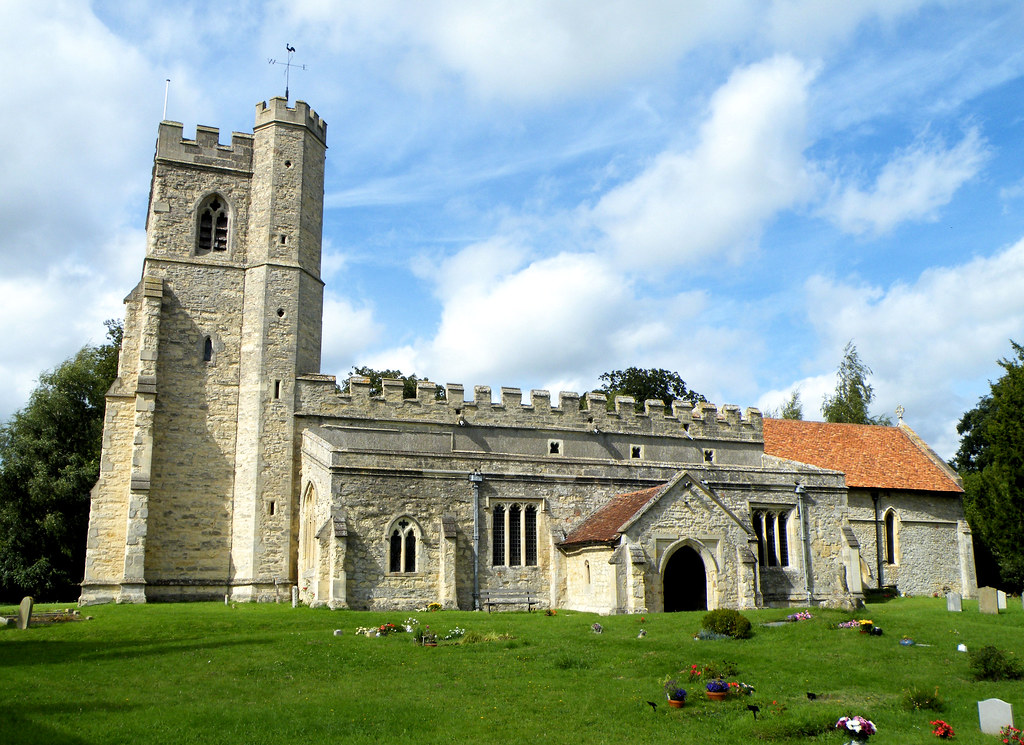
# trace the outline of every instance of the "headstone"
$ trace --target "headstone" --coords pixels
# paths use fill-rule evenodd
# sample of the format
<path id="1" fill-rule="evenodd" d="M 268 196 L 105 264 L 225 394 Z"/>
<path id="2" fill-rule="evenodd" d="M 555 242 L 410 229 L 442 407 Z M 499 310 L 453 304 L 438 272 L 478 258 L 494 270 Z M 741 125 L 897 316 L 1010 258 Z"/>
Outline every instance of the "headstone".
<path id="1" fill-rule="evenodd" d="M 962 598 L 960 593 L 952 592 L 947 595 L 947 611 L 952 612 L 962 612 Z"/>
<path id="2" fill-rule="evenodd" d="M 33 597 L 27 596 L 20 603 L 17 622 L 17 628 L 22 629 L 28 629 L 34 602 Z"/>
<path id="3" fill-rule="evenodd" d="M 1004 726 L 1013 726 L 1013 718 L 1012 705 L 997 698 L 991 698 L 986 700 L 978 702 L 978 706 L 981 731 L 985 734 L 998 735 Z"/>
<path id="4" fill-rule="evenodd" d="M 1001 590 L 997 590 L 997 608 L 1000 610 L 1005 610 L 1007 606 L 1007 597 L 1005 592 Z"/>
<path id="5" fill-rule="evenodd" d="M 295 608 L 298 606 L 299 598 L 299 590 L 297 586 L 292 586 L 291 593 L 292 607 Z"/>
<path id="6" fill-rule="evenodd" d="M 978 589 L 979 612 L 986 614 L 998 614 L 998 607 L 997 592 L 995 588 L 989 587 L 983 587 Z"/>

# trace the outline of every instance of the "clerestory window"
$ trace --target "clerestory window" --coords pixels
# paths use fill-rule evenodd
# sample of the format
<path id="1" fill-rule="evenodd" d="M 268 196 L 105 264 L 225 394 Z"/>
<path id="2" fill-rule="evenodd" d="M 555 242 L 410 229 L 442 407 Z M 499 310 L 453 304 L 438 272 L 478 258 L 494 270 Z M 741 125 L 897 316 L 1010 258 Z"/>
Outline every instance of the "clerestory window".
<path id="1" fill-rule="evenodd" d="M 761 566 L 774 567 L 782 567 L 789 566 L 788 534 L 789 515 L 792 508 L 787 508 L 783 510 L 773 510 L 761 509 L 753 511 L 753 525 L 758 543 L 758 561 Z"/>
<path id="2" fill-rule="evenodd" d="M 227 204 L 220 195 L 213 194 L 204 201 L 199 209 L 196 239 L 196 255 L 208 254 L 213 251 L 226 251 L 228 247 L 228 235 L 229 221 Z"/>
<path id="3" fill-rule="evenodd" d="M 491 541 L 493 566 L 536 566 L 538 559 L 537 505 L 532 503 L 502 502 L 494 505 L 492 509 Z"/>

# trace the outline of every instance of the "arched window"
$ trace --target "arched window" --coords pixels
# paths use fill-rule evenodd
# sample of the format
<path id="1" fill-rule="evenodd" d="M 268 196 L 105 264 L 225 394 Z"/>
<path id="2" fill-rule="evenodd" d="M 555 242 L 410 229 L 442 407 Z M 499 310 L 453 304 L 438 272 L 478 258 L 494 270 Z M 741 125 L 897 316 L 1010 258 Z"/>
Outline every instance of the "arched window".
<path id="1" fill-rule="evenodd" d="M 305 490 L 300 510 L 301 516 L 300 554 L 299 558 L 300 574 L 304 575 L 315 568 L 317 547 L 315 539 L 315 516 L 316 494 L 312 483 L 310 483 Z"/>
<path id="2" fill-rule="evenodd" d="M 214 194 L 206 198 L 200 206 L 198 213 L 198 221 L 196 237 L 196 255 L 208 254 L 212 251 L 226 251 L 228 247 L 228 239 L 229 221 L 227 204 L 220 195 Z"/>
<path id="3" fill-rule="evenodd" d="M 537 525 L 538 505 L 518 502 L 497 503 L 492 510 L 491 538 L 492 542 L 492 566 L 536 566 L 538 558 Z"/>
<path id="4" fill-rule="evenodd" d="M 202 357 L 204 362 L 211 362 L 213 359 L 214 348 L 211 336 L 206 336 L 204 340 Z"/>
<path id="5" fill-rule="evenodd" d="M 884 521 L 885 557 L 885 563 L 892 565 L 897 564 L 897 519 L 894 510 L 889 509 L 885 514 Z"/>
<path id="6" fill-rule="evenodd" d="M 389 537 L 389 573 L 412 573 L 417 571 L 417 554 L 418 530 L 415 524 L 408 518 L 400 518 L 392 527 Z"/>
<path id="7" fill-rule="evenodd" d="M 758 562 L 762 567 L 789 566 L 788 537 L 789 514 L 790 508 L 784 510 L 757 510 L 752 513 L 753 525 L 758 544 Z"/>

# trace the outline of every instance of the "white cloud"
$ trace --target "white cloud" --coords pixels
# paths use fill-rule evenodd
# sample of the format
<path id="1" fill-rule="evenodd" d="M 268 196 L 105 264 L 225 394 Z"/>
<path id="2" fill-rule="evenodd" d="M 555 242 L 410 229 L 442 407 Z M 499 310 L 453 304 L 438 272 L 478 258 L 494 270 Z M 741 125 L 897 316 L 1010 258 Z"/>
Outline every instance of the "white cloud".
<path id="1" fill-rule="evenodd" d="M 873 186 L 867 189 L 851 186 L 838 189 L 824 211 L 846 232 L 884 234 L 902 222 L 910 220 L 934 220 L 939 208 L 949 203 L 958 188 L 976 175 L 989 155 L 987 145 L 976 128 L 971 128 L 956 146 L 947 149 L 941 141 L 923 139 L 896 154 L 881 170 Z"/>
<path id="2" fill-rule="evenodd" d="M 838 365 L 842 346 L 852 338 L 863 361 L 875 372 L 871 379 L 876 391 L 875 411 L 892 413 L 898 403 L 907 409 L 906 421 L 944 456 L 950 456 L 956 448 L 955 424 L 965 410 L 973 407 L 986 390 L 978 385 L 987 377 L 998 377 L 997 360 L 1009 354 L 1009 340 L 1024 338 L 1024 245 L 1023 240 L 993 256 L 973 259 L 961 265 L 925 270 L 913 284 L 898 283 L 886 289 L 847 284 L 818 276 L 810 279 L 806 285 L 809 317 L 822 339 L 822 367 Z M 835 358 L 828 364 L 825 354 Z"/>
<path id="3" fill-rule="evenodd" d="M 699 143 L 687 153 L 671 150 L 661 153 L 641 174 L 605 195 L 592 211 L 592 220 L 608 237 L 622 263 L 643 268 L 672 267 L 720 257 L 738 259 L 756 243 L 763 224 L 781 210 L 798 204 L 811 195 L 815 178 L 804 157 L 807 89 L 813 74 L 794 58 L 781 56 L 736 71 L 711 99 L 708 117 L 699 130 Z"/>
<path id="4" fill-rule="evenodd" d="M 376 55 L 387 49 L 390 73 L 409 87 L 427 92 L 441 88 L 452 79 L 482 98 L 520 101 L 547 100 L 560 95 L 576 96 L 613 85 L 676 60 L 689 51 L 712 42 L 740 38 L 754 28 L 755 18 L 750 0 L 697 0 L 681 5 L 673 0 L 650 0 L 640 3 L 623 3 L 612 0 L 564 0 L 555 4 L 541 0 L 523 0 L 513 3 L 491 0 L 468 3 L 457 0 L 440 0 L 411 4 L 386 0 L 338 5 L 317 0 L 290 0 L 282 7 L 292 25 L 336 48 Z"/>
<path id="5" fill-rule="evenodd" d="M 340 379 L 347 379 L 354 360 L 360 359 L 364 350 L 378 341 L 384 329 L 375 319 L 372 307 L 367 305 L 357 306 L 347 299 L 334 294 L 328 290 L 325 294 L 323 306 L 323 333 L 322 346 L 323 354 L 321 370 L 328 374 L 336 375 Z"/>

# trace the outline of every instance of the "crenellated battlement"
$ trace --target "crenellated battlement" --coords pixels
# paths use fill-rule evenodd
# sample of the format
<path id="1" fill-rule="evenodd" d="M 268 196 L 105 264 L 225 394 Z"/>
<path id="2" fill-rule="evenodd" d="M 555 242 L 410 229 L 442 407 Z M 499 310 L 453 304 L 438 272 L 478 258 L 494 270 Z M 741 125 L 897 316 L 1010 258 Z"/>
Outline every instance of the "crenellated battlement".
<path id="1" fill-rule="evenodd" d="M 229 146 L 219 144 L 219 128 L 197 125 L 195 139 L 184 138 L 182 123 L 164 120 L 159 126 L 156 148 L 156 159 L 199 166 L 225 169 L 235 171 L 252 172 L 253 135 L 244 133 L 234 132 Z"/>
<path id="2" fill-rule="evenodd" d="M 327 123 L 303 101 L 296 101 L 294 108 L 288 107 L 287 99 L 280 97 L 273 97 L 267 102 L 262 102 L 256 105 L 256 119 L 255 130 L 274 122 L 283 122 L 306 127 L 326 145 L 326 139 Z"/>
<path id="3" fill-rule="evenodd" d="M 521 388 L 500 388 L 500 400 L 494 402 L 490 386 L 475 386 L 472 399 L 466 399 L 465 387 L 460 384 L 445 385 L 446 399 L 435 399 L 436 384 L 429 381 L 418 381 L 416 398 L 403 398 L 403 381 L 384 379 L 382 396 L 370 396 L 370 379 L 357 376 L 349 377 L 349 393 L 341 393 L 334 376 L 312 375 L 299 377 L 298 413 L 308 416 L 428 421 L 465 427 L 480 426 L 572 430 L 597 434 L 608 433 L 673 435 L 706 440 L 761 441 L 763 431 L 762 415 L 758 409 L 726 405 L 719 407 L 702 401 L 695 406 L 685 400 L 675 400 L 670 408 L 660 400 L 646 400 L 642 412 L 636 412 L 634 398 L 627 396 L 616 396 L 612 411 L 607 408 L 607 396 L 590 391 L 584 398 L 574 392 L 560 392 L 554 405 L 549 390 L 531 390 L 529 403 L 524 403 Z"/>

